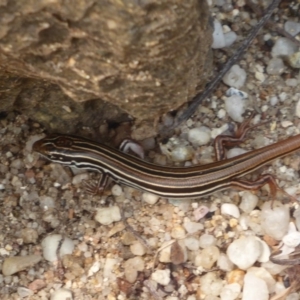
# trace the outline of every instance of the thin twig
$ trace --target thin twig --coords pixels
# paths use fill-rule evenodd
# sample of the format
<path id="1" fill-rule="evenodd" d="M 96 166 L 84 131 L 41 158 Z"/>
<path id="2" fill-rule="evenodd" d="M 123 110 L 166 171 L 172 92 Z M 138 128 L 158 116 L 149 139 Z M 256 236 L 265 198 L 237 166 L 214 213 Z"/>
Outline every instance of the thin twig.
<path id="1" fill-rule="evenodd" d="M 223 68 L 216 76 L 208 85 L 204 91 L 197 94 L 191 101 L 190 105 L 183 111 L 180 114 L 174 121 L 173 125 L 167 128 L 163 126 L 161 130 L 161 135 L 166 135 L 166 131 L 168 132 L 173 130 L 183 122 L 190 118 L 195 112 L 198 107 L 203 101 L 205 99 L 212 93 L 220 82 L 223 77 L 228 71 L 232 66 L 235 63 L 240 59 L 243 53 L 249 46 L 256 36 L 261 28 L 267 23 L 270 17 L 275 9 L 279 4 L 281 0 L 274 0 L 271 4 L 267 9 L 265 14 L 251 31 L 238 50 L 231 57 L 224 66 Z"/>

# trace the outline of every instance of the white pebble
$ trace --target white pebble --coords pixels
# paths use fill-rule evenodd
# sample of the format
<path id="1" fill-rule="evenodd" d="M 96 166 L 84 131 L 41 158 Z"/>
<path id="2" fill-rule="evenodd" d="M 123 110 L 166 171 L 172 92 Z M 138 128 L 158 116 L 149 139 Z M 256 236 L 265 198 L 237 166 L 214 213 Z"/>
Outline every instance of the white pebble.
<path id="1" fill-rule="evenodd" d="M 204 229 L 204 225 L 200 223 L 188 221 L 187 221 L 183 223 L 183 227 L 184 227 L 188 234 L 192 234 L 202 230 Z"/>
<path id="2" fill-rule="evenodd" d="M 77 185 L 83 181 L 87 181 L 89 180 L 89 176 L 88 173 L 84 172 L 86 173 L 80 173 L 74 176 L 72 180 L 72 184 L 75 185 Z"/>
<path id="3" fill-rule="evenodd" d="M 261 267 L 252 267 L 247 270 L 247 273 L 251 273 L 257 277 L 265 281 L 267 285 L 269 293 L 273 293 L 275 289 L 275 286 L 276 282 L 272 276 L 265 268 Z"/>
<path id="4" fill-rule="evenodd" d="M 178 145 L 172 149 L 171 156 L 172 160 L 176 162 L 183 162 L 192 159 L 193 155 L 193 151 L 190 147 L 183 145 Z"/>
<path id="5" fill-rule="evenodd" d="M 285 81 L 286 85 L 292 87 L 296 87 L 299 83 L 297 79 L 295 78 L 290 78 Z"/>
<path id="6" fill-rule="evenodd" d="M 269 261 L 271 253 L 270 249 L 266 242 L 262 240 L 258 237 L 256 237 L 257 241 L 259 241 L 261 246 L 261 254 L 260 256 L 257 260 L 257 261 L 262 263 L 267 262 Z"/>
<path id="7" fill-rule="evenodd" d="M 241 97 L 242 99 L 246 99 L 248 98 L 248 94 L 245 92 L 232 87 L 230 88 L 226 91 L 225 95 L 228 97 L 235 95 L 237 95 Z"/>
<path id="8" fill-rule="evenodd" d="M 256 71 L 255 74 L 255 78 L 262 83 L 263 82 L 264 82 L 266 78 L 264 74 L 261 72 Z"/>
<path id="9" fill-rule="evenodd" d="M 297 45 L 288 39 L 288 38 L 287 38 L 282 37 L 278 38 L 273 47 L 271 52 L 273 57 L 286 56 L 290 55 L 296 52 L 297 50 Z"/>
<path id="10" fill-rule="evenodd" d="M 217 262 L 217 266 L 222 270 L 228 272 L 233 270 L 233 266 L 234 266 L 232 262 L 231 262 L 226 254 L 222 253 L 221 253 L 219 257 Z"/>
<path id="11" fill-rule="evenodd" d="M 72 300 L 73 298 L 72 294 L 70 290 L 63 288 L 61 288 L 55 291 L 51 294 L 50 300 Z"/>
<path id="12" fill-rule="evenodd" d="M 267 285 L 265 281 L 257 277 L 253 274 L 251 273 L 247 273 L 244 278 L 244 280 L 243 295 L 242 300 L 253 300 L 257 299 L 262 300 L 267 300 L 269 299 L 269 295 Z"/>
<path id="13" fill-rule="evenodd" d="M 267 261 L 269 262 L 263 263 L 260 265 L 267 270 L 271 275 L 276 275 L 280 273 L 285 269 L 288 267 L 286 266 L 281 266 L 283 265 L 274 264 L 273 262 Z"/>
<path id="14" fill-rule="evenodd" d="M 133 254 L 135 255 L 142 256 L 146 253 L 146 249 L 145 248 L 139 241 L 135 241 L 131 246 L 130 244 L 130 249 Z"/>
<path id="15" fill-rule="evenodd" d="M 204 234 L 200 236 L 199 242 L 199 246 L 202 248 L 206 248 L 208 247 L 216 244 L 216 238 L 212 235 L 206 234 Z"/>
<path id="16" fill-rule="evenodd" d="M 261 254 L 261 247 L 260 242 L 256 240 L 257 239 L 253 236 L 248 236 L 250 237 L 241 238 L 233 241 L 229 246 L 227 250 L 227 253 L 228 257 L 232 263 L 236 264 L 239 268 L 245 270 L 254 264 L 260 256 Z"/>
<path id="17" fill-rule="evenodd" d="M 185 233 L 185 229 L 180 225 L 174 225 L 174 226 L 171 231 L 171 237 L 175 239 L 180 239 L 184 238 L 186 234 Z"/>
<path id="18" fill-rule="evenodd" d="M 201 267 L 200 266 L 206 269 L 211 269 L 215 263 L 219 259 L 220 253 L 219 249 L 215 246 L 211 246 L 204 248 L 200 253 L 196 255 L 195 260 L 195 264 L 197 267 Z"/>
<path id="19" fill-rule="evenodd" d="M 249 191 L 244 191 L 240 193 L 242 197 L 241 202 L 239 206 L 242 211 L 246 213 L 250 213 L 257 205 L 258 201 L 258 197 Z"/>
<path id="20" fill-rule="evenodd" d="M 233 300 L 237 299 L 239 295 L 241 290 L 241 286 L 237 283 L 232 283 L 224 286 L 221 291 L 220 296 L 221 300 Z"/>
<path id="21" fill-rule="evenodd" d="M 295 22 L 291 21 L 287 21 L 286 23 L 285 21 L 284 27 L 285 31 L 286 31 L 292 35 L 292 36 L 296 36 L 299 32 L 300 34 L 300 23 Z"/>
<path id="22" fill-rule="evenodd" d="M 300 243 L 300 232 L 296 231 L 294 232 L 290 232 L 283 237 L 282 241 L 286 246 L 291 247 L 295 247 L 299 245 Z"/>
<path id="23" fill-rule="evenodd" d="M 146 192 L 145 191 L 142 195 L 142 197 L 143 201 L 151 205 L 153 205 L 158 201 L 159 197 L 159 196 Z"/>
<path id="24" fill-rule="evenodd" d="M 191 237 L 186 237 L 184 240 L 185 246 L 186 246 L 188 250 L 195 251 L 199 250 L 199 240 L 194 237 L 190 236 Z"/>
<path id="25" fill-rule="evenodd" d="M 289 208 L 285 205 L 278 201 L 274 201 L 272 209 L 271 204 L 271 200 L 263 204 L 261 212 L 261 223 L 264 233 L 272 237 L 277 240 L 281 240 L 288 230 L 290 217 L 289 212 Z"/>
<path id="26" fill-rule="evenodd" d="M 228 203 L 224 203 L 223 205 L 222 203 L 221 210 L 221 214 L 224 214 L 232 216 L 237 219 L 240 217 L 240 213 L 238 207 L 234 204 Z"/>
<path id="27" fill-rule="evenodd" d="M 217 272 L 208 272 L 208 273 L 202 276 L 200 276 L 200 280 L 201 292 L 207 295 L 210 295 L 211 299 L 217 299 L 219 298 L 215 298 L 219 296 L 221 291 L 223 287 L 223 284 L 222 279 L 219 278 L 219 275 L 217 275 Z"/>
<path id="28" fill-rule="evenodd" d="M 231 32 L 224 33 L 225 47 L 229 47 L 236 41 L 237 37 L 236 33 L 233 31 L 229 31 Z"/>
<path id="29" fill-rule="evenodd" d="M 266 70 L 266 72 L 270 75 L 279 75 L 283 73 L 285 68 L 285 67 L 284 63 L 282 59 L 278 57 L 276 57 L 269 60 Z"/>
<path id="30" fill-rule="evenodd" d="M 63 237 L 62 235 L 58 234 L 54 234 L 49 236 L 48 236 L 43 240 L 41 244 L 43 249 L 43 255 L 45 259 L 51 262 L 56 261 L 61 258 L 65 255 L 68 254 L 72 254 L 72 253 L 74 249 L 74 243 L 71 239 L 67 237 Z M 58 250 L 57 252 L 58 248 L 59 246 L 59 252 Z M 57 255 L 58 253 L 59 257 Z"/>
<path id="31" fill-rule="evenodd" d="M 277 96 L 272 96 L 270 99 L 270 105 L 272 106 L 276 106 L 278 102 L 279 101 Z"/>
<path id="32" fill-rule="evenodd" d="M 88 277 L 89 277 L 93 275 L 99 271 L 101 266 L 101 262 L 99 261 L 95 261 L 91 267 L 89 268 L 88 273 Z"/>
<path id="33" fill-rule="evenodd" d="M 124 264 L 124 272 L 125 278 L 128 282 L 133 283 L 136 281 L 138 274 L 138 272 L 142 272 L 144 270 L 145 264 L 143 259 L 139 256 L 132 258 L 127 260 Z"/>
<path id="34" fill-rule="evenodd" d="M 170 270 L 168 269 L 164 269 L 166 270 L 157 270 L 151 274 L 151 279 L 160 284 L 164 286 L 168 285 L 170 281 Z"/>
<path id="35" fill-rule="evenodd" d="M 121 215 L 120 210 L 118 206 L 110 206 L 112 207 L 108 207 L 98 208 L 95 216 L 95 220 L 99 222 L 100 224 L 104 225 L 108 225 L 114 222 L 120 221 L 121 219 Z"/>
<path id="36" fill-rule="evenodd" d="M 210 130 L 204 126 L 199 128 L 194 128 L 188 131 L 188 141 L 194 146 L 198 146 L 205 145 L 210 142 L 211 137 Z"/>
<path id="37" fill-rule="evenodd" d="M 246 80 L 246 74 L 245 70 L 244 70 L 237 65 L 233 65 L 229 71 L 224 75 L 223 79 L 222 79 L 225 84 L 231 87 L 236 87 L 234 88 L 240 89 L 244 84 Z"/>
<path id="38" fill-rule="evenodd" d="M 283 92 L 279 94 L 279 98 L 281 102 L 283 102 L 288 98 L 288 94 L 285 92 Z"/>
<path id="39" fill-rule="evenodd" d="M 104 277 L 109 279 L 110 278 L 114 278 L 114 270 L 116 263 L 117 265 L 118 260 L 114 258 L 108 258 L 110 257 L 106 258 L 103 269 L 103 275 Z"/>
<path id="40" fill-rule="evenodd" d="M 240 97 L 236 95 L 234 95 L 225 99 L 225 109 L 230 117 L 236 122 L 242 122 L 244 119 L 242 115 L 245 111 L 246 107 L 245 106 L 245 100 L 244 100 Z"/>
<path id="41" fill-rule="evenodd" d="M 227 112 L 223 109 L 219 109 L 221 110 L 218 110 L 217 115 L 219 119 L 223 119 L 225 117 L 226 113 Z"/>
<path id="42" fill-rule="evenodd" d="M 217 49 L 224 48 L 226 44 L 224 35 L 223 30 L 221 23 L 218 20 L 214 20 L 214 25 L 213 38 L 213 42 L 211 47 L 214 49 Z"/>
<path id="43" fill-rule="evenodd" d="M 120 185 L 115 184 L 115 186 L 114 184 L 111 190 L 112 194 L 112 195 L 117 197 L 118 196 L 122 195 L 123 193 L 123 191 Z"/>

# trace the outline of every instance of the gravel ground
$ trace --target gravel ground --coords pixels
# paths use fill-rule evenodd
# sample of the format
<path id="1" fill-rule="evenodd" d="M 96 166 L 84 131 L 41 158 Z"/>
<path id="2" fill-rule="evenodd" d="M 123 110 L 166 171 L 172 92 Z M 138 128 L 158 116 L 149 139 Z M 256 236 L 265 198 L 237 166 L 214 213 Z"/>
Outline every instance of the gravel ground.
<path id="1" fill-rule="evenodd" d="M 270 199 L 267 189 L 245 194 L 232 189 L 216 193 L 201 199 L 171 200 L 159 198 L 124 186 L 113 185 L 102 197 L 89 195 L 85 192 L 83 180 L 95 180 L 98 175 L 90 172 L 79 173 L 39 158 L 38 154 L 31 152 L 32 142 L 43 136 L 43 128 L 29 120 L 26 116 L 11 113 L 0 119 L 1 148 L 0 175 L 0 223 L 2 230 L 0 234 L 0 263 L 3 273 L 0 277 L 0 299 L 78 299 L 172 299 L 242 299 L 242 288 L 246 289 L 243 279 L 252 267 L 267 269 L 272 278 L 267 298 L 282 291 L 285 273 L 281 269 L 274 275 L 268 268 L 268 250 L 274 250 L 286 232 L 280 233 L 278 238 L 262 224 L 261 213 L 264 203 Z M 249 94 L 245 107 L 256 112 L 254 123 L 271 120 L 249 132 L 249 138 L 241 147 L 248 150 L 270 144 L 300 132 L 299 106 L 300 98 L 299 70 L 284 66 L 283 74 L 271 75 L 265 71 L 271 59 L 270 50 L 278 35 L 265 28 L 244 56 L 239 66 L 246 71 L 247 79 L 241 90 Z M 161 153 L 157 145 L 147 152 L 147 160 L 160 164 L 181 165 L 205 164 L 214 160 L 213 145 L 213 136 L 231 125 L 230 113 L 224 102 L 227 86 L 221 85 L 214 95 L 199 108 L 197 114 L 180 127 L 168 145 L 169 157 Z M 263 172 L 275 174 L 280 186 L 299 198 L 299 152 L 277 160 L 246 178 L 253 179 Z M 254 236 L 267 245 L 266 259 L 257 259 L 249 266 L 242 267 L 228 259 L 228 248 L 234 241 Z M 245 22 L 246 11 L 241 0 L 235 7 L 239 14 L 233 17 L 231 12 L 221 13 L 220 8 L 215 6 L 212 10 L 222 21 L 226 20 L 239 36 L 250 28 L 251 18 Z M 191 131 L 194 127 L 209 133 L 204 146 L 198 139 L 191 141 Z M 289 202 L 285 207 L 288 211 L 288 223 L 298 223 L 293 213 L 300 206 Z M 220 65 L 235 50 L 216 50 L 216 60 Z M 251 210 L 243 208 L 242 203 L 250 201 L 253 194 L 256 198 L 255 206 Z M 284 15 L 278 18 L 278 24 L 282 24 L 288 19 L 300 22 L 292 16 Z M 233 294 L 237 287 L 236 295 L 231 297 L 224 295 L 229 284 L 238 284 L 230 287 Z M 25 259 L 19 261 L 6 259 L 20 256 Z M 152 140 L 143 142 L 150 149 Z M 46 246 L 45 238 L 54 237 Z M 44 251 L 51 251 L 50 259 Z M 292 299 L 300 299 L 295 292 Z M 166 154 L 166 147 L 161 150 Z"/>

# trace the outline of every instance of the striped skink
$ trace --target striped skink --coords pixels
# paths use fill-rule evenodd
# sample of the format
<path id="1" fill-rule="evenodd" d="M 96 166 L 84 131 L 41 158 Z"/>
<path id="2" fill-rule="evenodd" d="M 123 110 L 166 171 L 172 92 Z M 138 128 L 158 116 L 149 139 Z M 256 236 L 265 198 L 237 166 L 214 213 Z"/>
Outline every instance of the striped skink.
<path id="1" fill-rule="evenodd" d="M 185 167 L 173 167 L 159 166 L 145 161 L 134 156 L 123 153 L 116 149 L 79 137 L 67 135 L 55 135 L 44 138 L 34 143 L 33 149 L 51 161 L 57 163 L 69 166 L 96 171 L 101 173 L 102 177 L 99 184 L 100 189 L 104 187 L 109 176 L 116 182 L 168 198 L 193 198 L 209 194 L 224 189 L 231 187 L 242 189 L 257 189 L 266 184 L 270 185 L 272 194 L 279 189 L 273 176 L 269 174 L 264 174 L 255 182 L 238 179 L 238 178 L 253 171 L 275 159 L 288 154 L 300 148 L 300 134 L 267 146 L 263 147 L 229 159 L 225 159 L 204 165 Z"/>

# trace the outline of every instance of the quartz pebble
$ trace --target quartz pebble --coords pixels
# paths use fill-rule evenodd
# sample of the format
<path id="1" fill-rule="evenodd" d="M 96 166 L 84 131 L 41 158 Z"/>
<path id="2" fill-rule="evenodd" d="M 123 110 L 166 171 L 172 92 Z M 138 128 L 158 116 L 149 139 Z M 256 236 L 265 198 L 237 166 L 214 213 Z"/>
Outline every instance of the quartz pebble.
<path id="1" fill-rule="evenodd" d="M 112 194 L 112 195 L 117 196 L 123 195 L 122 194 L 123 192 L 121 186 L 116 184 L 114 185 L 113 186 L 111 190 Z"/>
<path id="2" fill-rule="evenodd" d="M 287 21 L 286 23 L 285 21 L 284 27 L 285 31 L 286 31 L 293 36 L 296 36 L 299 32 L 300 34 L 300 23 L 295 22 L 291 21 Z"/>
<path id="3" fill-rule="evenodd" d="M 228 159 L 231 158 L 235 157 L 242 154 L 246 153 L 247 151 L 244 149 L 236 147 L 232 148 L 227 151 L 227 157 Z"/>
<path id="4" fill-rule="evenodd" d="M 17 290 L 17 292 L 21 299 L 22 298 L 30 297 L 34 294 L 33 291 L 27 288 L 23 287 L 18 287 Z"/>
<path id="5" fill-rule="evenodd" d="M 184 240 L 185 246 L 186 246 L 188 250 L 195 251 L 199 250 L 199 240 L 194 237 L 190 236 L 191 237 L 186 237 Z"/>
<path id="6" fill-rule="evenodd" d="M 18 272 L 26 269 L 33 266 L 34 265 L 41 261 L 42 257 L 39 255 L 30 255 L 26 256 L 17 256 L 5 258 L 2 267 L 2 272 L 4 276 L 9 276 Z"/>
<path id="7" fill-rule="evenodd" d="M 50 300 L 71 300 L 73 299 L 72 292 L 70 290 L 63 288 L 61 288 L 55 291 L 51 294 Z"/>
<path id="8" fill-rule="evenodd" d="M 108 258 L 110 257 L 106 258 L 103 269 L 103 276 L 106 278 L 115 278 L 115 274 L 113 272 L 114 268 L 118 261 L 118 260 L 114 258 Z"/>
<path id="9" fill-rule="evenodd" d="M 109 225 L 114 222 L 120 221 L 121 219 L 121 215 L 120 210 L 118 206 L 110 206 L 112 207 L 108 207 L 98 208 L 95 216 L 95 220 L 101 224 L 104 225 Z"/>
<path id="10" fill-rule="evenodd" d="M 229 259 L 227 255 L 223 253 L 220 253 L 217 263 L 217 266 L 222 270 L 228 272 L 228 271 L 232 271 L 233 269 L 233 264 Z"/>
<path id="11" fill-rule="evenodd" d="M 257 277 L 252 273 L 250 272 L 245 275 L 244 280 L 243 295 L 242 300 L 253 300 L 257 299 L 262 300 L 268 300 L 269 298 L 268 288 L 266 282 L 263 280 Z"/>
<path id="12" fill-rule="evenodd" d="M 221 291 L 220 296 L 221 300 L 236 300 L 239 295 L 241 291 L 241 286 L 237 283 L 231 283 L 233 284 L 228 284 L 223 287 Z"/>
<path id="13" fill-rule="evenodd" d="M 136 281 L 138 275 L 138 271 L 143 271 L 145 266 L 144 260 L 139 256 L 132 258 L 127 260 L 124 265 L 124 271 L 125 277 L 128 282 L 133 283 Z"/>
<path id="14" fill-rule="evenodd" d="M 261 246 L 259 241 L 253 236 L 248 236 L 250 237 L 241 238 L 233 241 L 229 246 L 227 250 L 227 254 L 230 261 L 236 265 L 241 269 L 245 270 L 253 265 L 261 255 Z"/>
<path id="15" fill-rule="evenodd" d="M 258 197 L 249 191 L 244 191 L 240 193 L 242 197 L 240 205 L 239 204 L 240 209 L 246 213 L 250 213 L 256 206 L 258 202 Z"/>
<path id="16" fill-rule="evenodd" d="M 233 217 L 238 219 L 240 217 L 240 213 L 238 208 L 235 204 L 229 203 L 224 203 L 223 205 L 222 203 L 221 210 L 221 214 L 230 215 L 228 216 L 233 216 Z"/>
<path id="17" fill-rule="evenodd" d="M 278 201 L 274 201 L 273 207 L 271 207 L 271 201 L 267 201 L 262 205 L 261 216 L 261 225 L 264 233 L 272 237 L 277 240 L 281 240 L 288 230 L 290 216 L 289 214 L 289 210 L 288 206 L 284 205 Z"/>
<path id="18" fill-rule="evenodd" d="M 211 298 L 212 299 L 216 299 L 211 296 L 219 296 L 223 287 L 223 282 L 215 272 L 208 272 L 208 273 L 200 277 L 200 280 L 201 292 L 205 294 L 207 300 L 209 295 Z"/>
<path id="19" fill-rule="evenodd" d="M 41 244 L 43 249 L 43 255 L 45 259 L 51 262 L 56 261 L 61 258 L 65 255 L 68 254 L 72 254 L 72 253 L 74 249 L 74 243 L 71 239 L 67 237 L 63 237 L 62 235 L 58 234 L 54 234 L 49 236 L 48 236 L 43 240 Z M 59 247 L 59 251 L 57 251 L 58 249 Z"/>
<path id="20" fill-rule="evenodd" d="M 219 49 L 225 47 L 225 39 L 221 23 L 217 20 L 214 20 L 214 24 L 213 29 L 214 27 L 213 36 L 213 42 L 211 47 L 214 49 Z"/>
<path id="21" fill-rule="evenodd" d="M 225 74 L 223 78 L 223 82 L 227 85 L 231 87 L 236 87 L 234 88 L 240 89 L 244 84 L 246 80 L 246 74 L 245 70 L 244 70 L 237 65 L 233 65 L 229 71 Z"/>
<path id="22" fill-rule="evenodd" d="M 199 146 L 205 145 L 210 142 L 211 137 L 210 130 L 206 127 L 202 126 L 204 127 L 194 128 L 189 130 L 188 135 L 188 141 L 196 147 Z"/>
<path id="23" fill-rule="evenodd" d="M 205 248 L 216 244 L 216 238 L 214 236 L 207 234 L 203 234 L 202 236 L 201 234 L 199 241 L 199 245 L 201 248 Z"/>
<path id="24" fill-rule="evenodd" d="M 219 249 L 215 246 L 210 246 L 205 248 L 198 254 L 197 255 L 195 259 L 195 264 L 198 268 L 200 266 L 206 269 L 211 269 L 215 263 L 219 258 L 220 253 Z"/>
<path id="25" fill-rule="evenodd" d="M 84 172 L 85 173 L 80 173 L 75 175 L 72 180 L 72 184 L 74 185 L 78 185 L 79 184 L 83 181 L 87 181 L 89 180 L 89 176 L 88 173 Z"/>
<path id="26" fill-rule="evenodd" d="M 244 118 L 242 116 L 245 111 L 245 100 L 243 100 L 240 96 L 236 95 L 234 95 L 225 99 L 225 109 L 230 117 L 236 122 L 242 122 Z"/>
<path id="27" fill-rule="evenodd" d="M 183 226 L 187 232 L 188 234 L 192 234 L 195 233 L 204 229 L 204 225 L 200 223 L 188 221 L 185 221 L 183 224 Z"/>
<path id="28" fill-rule="evenodd" d="M 269 293 L 273 293 L 275 288 L 275 284 L 276 282 L 272 276 L 265 268 L 261 267 L 252 267 L 247 270 L 247 274 L 251 273 L 255 275 L 257 277 L 262 279 L 266 282 L 268 289 Z"/>
<path id="29" fill-rule="evenodd" d="M 131 246 L 130 244 L 130 249 L 133 254 L 136 255 L 142 256 L 146 253 L 146 249 L 145 248 L 139 241 L 135 241 Z"/>
<path id="30" fill-rule="evenodd" d="M 273 57 L 287 56 L 292 54 L 297 51 L 297 47 L 296 44 L 289 40 L 288 38 L 287 38 L 282 37 L 278 38 L 273 47 L 271 52 Z"/>
<path id="31" fill-rule="evenodd" d="M 157 270 L 151 274 L 151 279 L 164 286 L 168 285 L 170 281 L 170 271 L 169 269 L 165 269 L 163 270 Z"/>
<path id="32" fill-rule="evenodd" d="M 184 228 L 180 225 L 175 225 L 172 229 L 171 234 L 172 238 L 176 239 L 180 239 L 184 238 L 186 234 L 185 235 L 185 231 Z"/>
<path id="33" fill-rule="evenodd" d="M 153 205 L 158 201 L 159 197 L 159 196 L 149 193 L 146 192 L 142 194 L 142 197 L 143 201 L 151 205 Z"/>
<path id="34" fill-rule="evenodd" d="M 266 70 L 266 72 L 270 75 L 279 75 L 283 73 L 285 68 L 285 66 L 283 60 L 280 58 L 276 57 L 269 60 Z"/>

